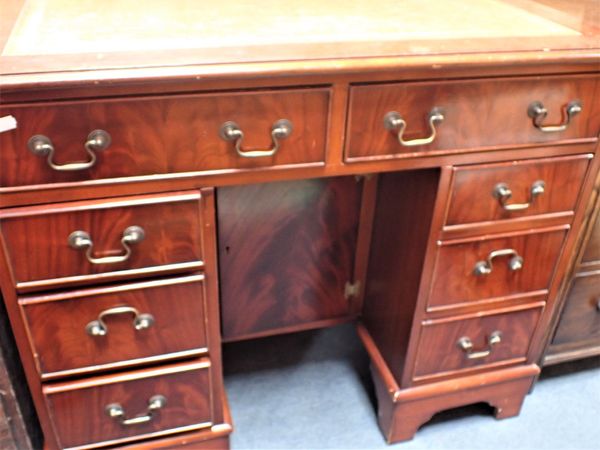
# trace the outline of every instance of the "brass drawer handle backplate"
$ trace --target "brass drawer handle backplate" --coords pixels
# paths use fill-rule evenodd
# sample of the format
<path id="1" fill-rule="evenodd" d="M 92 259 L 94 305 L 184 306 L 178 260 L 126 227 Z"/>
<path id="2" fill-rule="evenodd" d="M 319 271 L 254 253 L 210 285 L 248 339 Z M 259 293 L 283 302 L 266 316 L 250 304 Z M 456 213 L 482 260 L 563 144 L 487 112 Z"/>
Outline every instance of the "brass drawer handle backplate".
<path id="1" fill-rule="evenodd" d="M 490 252 L 486 260 L 477 262 L 472 272 L 477 276 L 483 276 L 492 273 L 493 267 L 493 259 L 497 257 L 509 256 L 511 257 L 508 262 L 508 266 L 511 271 L 517 271 L 522 269 L 524 261 L 515 249 L 502 249 Z"/>
<path id="2" fill-rule="evenodd" d="M 222 139 L 235 142 L 235 149 L 239 156 L 247 158 L 252 158 L 273 156 L 280 149 L 280 140 L 289 137 L 293 130 L 293 125 L 288 119 L 282 119 L 277 121 L 273 124 L 271 129 L 272 145 L 271 149 L 261 150 L 244 150 L 242 147 L 244 134 L 239 125 L 232 121 L 228 121 L 222 124 L 219 134 Z"/>
<path id="3" fill-rule="evenodd" d="M 94 130 L 89 134 L 85 143 L 84 147 L 90 158 L 85 162 L 76 162 L 59 165 L 55 164 L 53 160 L 55 149 L 50 139 L 43 135 L 35 135 L 30 138 L 27 145 L 30 151 L 37 156 L 47 156 L 47 163 L 53 170 L 65 172 L 72 171 L 78 171 L 88 169 L 95 165 L 97 157 L 95 152 L 104 150 L 110 146 L 111 138 L 107 132 L 102 130 Z"/>
<path id="4" fill-rule="evenodd" d="M 537 197 L 545 193 L 545 182 L 541 180 L 537 180 L 531 185 L 530 194 L 530 200 L 526 203 L 517 203 L 507 204 L 508 200 L 512 197 L 512 191 L 506 183 L 498 183 L 494 188 L 492 194 L 498 201 L 504 210 L 509 211 L 520 211 L 528 209 L 534 202 Z"/>
<path id="5" fill-rule="evenodd" d="M 582 111 L 582 107 L 581 102 L 577 100 L 573 100 L 566 105 L 565 112 L 565 117 L 563 123 L 558 125 L 543 125 L 543 122 L 547 116 L 548 112 L 542 103 L 538 101 L 532 102 L 529 106 L 527 112 L 528 116 L 533 119 L 533 125 L 541 131 L 547 133 L 558 132 L 566 130 L 571 121 L 571 119 Z"/>
<path id="6" fill-rule="evenodd" d="M 121 243 L 126 252 L 122 255 L 101 257 L 97 258 L 92 255 L 93 242 L 88 232 L 79 230 L 72 232 L 68 238 L 68 242 L 71 247 L 78 250 L 81 249 L 86 249 L 86 259 L 92 264 L 111 264 L 123 262 L 129 259 L 132 252 L 129 245 L 141 242 L 144 239 L 145 235 L 143 228 L 136 226 L 130 226 L 124 230 L 121 240 Z"/>
<path id="7" fill-rule="evenodd" d="M 99 314 L 97 320 L 92 321 L 87 324 L 86 329 L 87 334 L 91 336 L 104 336 L 108 334 L 108 329 L 105 320 L 108 316 L 126 314 L 131 314 L 134 316 L 133 325 L 134 329 L 139 331 L 150 328 L 154 324 L 155 320 L 151 314 L 141 314 L 136 308 L 128 306 L 119 306 L 110 308 L 103 311 Z"/>
<path id="8" fill-rule="evenodd" d="M 468 337 L 464 336 L 460 338 L 457 342 L 458 347 L 463 351 L 468 359 L 479 359 L 484 358 L 488 356 L 492 353 L 493 347 L 501 342 L 502 333 L 499 331 L 494 331 L 489 337 L 487 343 L 487 349 L 483 350 L 474 350 L 472 340 Z"/>
<path id="9" fill-rule="evenodd" d="M 445 118 L 441 108 L 435 106 L 429 113 L 428 118 L 430 133 L 428 137 L 410 140 L 407 141 L 402 138 L 407 125 L 406 121 L 401 116 L 398 112 L 394 111 L 388 112 L 384 117 L 384 128 L 390 131 L 397 131 L 397 138 L 400 145 L 409 147 L 430 144 L 435 140 L 437 132 L 435 125 L 438 122 L 442 122 Z"/>
<path id="10" fill-rule="evenodd" d="M 125 418 L 125 411 L 121 404 L 117 403 L 111 403 L 105 407 L 105 413 L 110 417 L 116 420 L 122 425 L 127 426 L 142 424 L 149 422 L 154 418 L 157 411 L 166 406 L 167 402 L 166 398 L 161 395 L 154 395 L 149 400 L 147 410 L 144 414 L 139 415 L 129 419 Z"/>

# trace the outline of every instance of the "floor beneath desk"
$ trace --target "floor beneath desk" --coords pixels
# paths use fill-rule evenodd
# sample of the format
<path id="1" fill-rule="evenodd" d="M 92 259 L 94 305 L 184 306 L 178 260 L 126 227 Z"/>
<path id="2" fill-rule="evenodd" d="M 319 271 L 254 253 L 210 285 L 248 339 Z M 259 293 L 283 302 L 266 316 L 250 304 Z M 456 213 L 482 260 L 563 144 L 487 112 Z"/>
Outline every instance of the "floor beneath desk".
<path id="1" fill-rule="evenodd" d="M 333 328 L 225 345 L 224 355 L 225 381 L 233 416 L 235 431 L 232 437 L 232 449 L 388 449 L 376 424 L 373 388 L 368 373 L 368 359 L 351 325 Z M 546 368 L 533 394 L 526 398 L 521 414 L 518 418 L 495 421 L 487 405 L 475 405 L 438 414 L 418 432 L 415 440 L 390 447 L 406 449 L 574 449 L 597 449 L 600 438 L 598 419 L 600 415 L 600 357 Z"/>

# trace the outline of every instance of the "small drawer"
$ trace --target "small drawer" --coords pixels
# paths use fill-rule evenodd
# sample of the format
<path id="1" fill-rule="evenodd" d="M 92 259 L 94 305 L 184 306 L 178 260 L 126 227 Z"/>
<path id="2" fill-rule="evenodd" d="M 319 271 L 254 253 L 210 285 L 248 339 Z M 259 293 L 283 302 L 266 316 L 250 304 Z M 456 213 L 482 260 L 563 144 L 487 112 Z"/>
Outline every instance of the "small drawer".
<path id="1" fill-rule="evenodd" d="M 126 373 L 44 386 L 43 391 L 61 448 L 97 447 L 122 443 L 144 438 L 161 436 L 183 431 L 188 431 L 210 427 L 214 422 L 212 401 L 215 397 L 212 392 L 210 368 L 211 364 L 207 357 L 193 362 Z"/>
<path id="2" fill-rule="evenodd" d="M 594 342 L 600 346 L 600 271 L 587 273 L 580 273 L 575 277 L 565 304 L 557 330 L 552 343 L 553 345 L 570 344 L 581 342 Z"/>
<path id="3" fill-rule="evenodd" d="M 540 143 L 579 138 L 595 138 L 600 131 L 600 104 L 596 100 L 599 94 L 600 76 L 583 76 L 533 77 L 525 78 L 465 80 L 444 82 L 436 81 L 428 82 L 360 85 L 351 87 L 346 161 L 398 157 L 412 157 L 421 155 L 492 149 L 498 146 L 509 146 L 519 144 Z"/>
<path id="4" fill-rule="evenodd" d="M 199 191 L 165 195 L 126 197 L 115 200 L 106 200 L 79 202 L 0 210 L 0 228 L 15 285 L 20 292 L 24 292 L 71 284 L 95 283 L 119 278 L 201 269 L 204 265 L 202 258 L 202 211 L 204 205 Z"/>
<path id="5" fill-rule="evenodd" d="M 568 157 L 460 167 L 455 167 L 451 188 L 451 192 L 446 220 L 446 225 L 452 225 L 518 218 L 535 215 L 553 213 L 573 213 L 592 155 L 587 154 Z"/>
<path id="6" fill-rule="evenodd" d="M 441 242 L 438 248 L 428 304 L 428 311 L 441 310 L 491 299 L 504 299 L 508 297 L 547 289 L 554 273 L 555 266 L 567 232 L 566 225 L 536 232 L 502 235 L 491 238 L 487 236 L 462 240 Z"/>
<path id="7" fill-rule="evenodd" d="M 415 381 L 434 377 L 449 376 L 466 370 L 488 366 L 496 367 L 503 365 L 521 363 L 525 362 L 531 339 L 544 305 L 544 301 L 507 311 L 495 311 L 423 322 L 414 372 Z"/>
<path id="8" fill-rule="evenodd" d="M 208 351 L 205 304 L 204 275 L 194 275 L 167 280 L 151 281 L 31 297 L 23 297 L 19 299 L 32 346 L 42 378 L 51 378 L 162 360 L 186 356 L 199 355 Z"/>
<path id="9" fill-rule="evenodd" d="M 141 98 L 124 98 L 105 100 L 7 106 L 0 109 L 0 116 L 12 114 L 20 125 L 16 130 L 0 134 L 0 188 L 30 185 L 188 172 L 198 172 L 229 169 L 248 169 L 275 166 L 324 162 L 328 121 L 330 92 L 328 88 L 306 89 Z M 227 122 L 236 126 L 223 127 Z"/>

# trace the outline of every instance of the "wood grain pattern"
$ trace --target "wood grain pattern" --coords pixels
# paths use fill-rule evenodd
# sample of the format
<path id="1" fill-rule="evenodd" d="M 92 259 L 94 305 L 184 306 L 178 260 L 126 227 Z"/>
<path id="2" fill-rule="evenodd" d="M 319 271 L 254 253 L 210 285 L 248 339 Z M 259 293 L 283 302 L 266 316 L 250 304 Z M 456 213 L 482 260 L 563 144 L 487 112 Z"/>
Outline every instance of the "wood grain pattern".
<path id="1" fill-rule="evenodd" d="M 437 170 L 422 170 L 379 175 L 378 187 L 369 260 L 362 320 L 396 380 L 401 380 L 405 363 L 406 352 L 410 342 L 410 337 L 428 240 L 438 185 L 441 173 Z"/>
<path id="2" fill-rule="evenodd" d="M 528 307 L 510 312 L 477 314 L 468 319 L 464 317 L 424 322 L 419 343 L 419 350 L 413 373 L 415 380 L 421 380 L 437 375 L 458 374 L 470 368 L 486 366 L 503 361 L 508 363 L 525 362 L 531 338 L 540 316 L 544 303 L 537 303 Z M 484 350 L 488 348 L 487 340 L 494 331 L 501 331 L 501 343 L 494 345 L 489 357 L 477 359 L 468 359 L 463 351 L 457 344 L 458 340 L 465 335 L 473 342 L 474 350 Z"/>
<path id="3" fill-rule="evenodd" d="M 20 125 L 14 132 L 0 134 L 0 146 L 3 150 L 0 154 L 0 187 L 31 185 L 144 175 L 207 171 L 219 169 L 244 169 L 324 161 L 329 102 L 329 89 L 283 90 L 281 91 L 249 92 L 89 101 L 1 107 L 0 116 L 12 114 Z M 88 160 L 84 145 L 89 133 L 98 128 L 106 131 L 112 136 L 112 143 L 107 149 L 97 153 L 97 162 L 91 169 L 72 172 L 56 172 L 47 165 L 46 158 L 34 155 L 26 148 L 29 137 L 41 134 L 50 138 L 55 148 L 54 162 L 58 164 Z M 244 133 L 244 149 L 271 148 L 271 126 L 279 119 L 291 120 L 294 129 L 291 135 L 282 141 L 280 150 L 273 157 L 245 158 L 238 156 L 233 143 L 223 140 L 219 135 L 219 129 L 225 121 L 237 122 Z"/>
<path id="4" fill-rule="evenodd" d="M 132 283 L 114 287 L 92 289 L 35 297 L 23 297 L 19 299 L 32 344 L 32 351 L 36 356 L 42 378 L 77 374 L 111 368 L 123 367 L 127 360 L 137 360 L 130 363 L 140 364 L 151 358 L 152 362 L 173 358 L 179 352 L 184 352 L 188 355 L 207 352 L 204 275 L 196 275 L 183 278 L 170 279 L 154 282 Z M 133 325 L 134 314 L 113 315 L 104 320 L 108 330 L 106 336 L 91 336 L 86 333 L 87 324 L 97 319 L 101 312 L 117 306 L 127 306 L 135 308 L 142 314 L 151 314 L 155 320 L 150 328 L 137 331 Z"/>
<path id="5" fill-rule="evenodd" d="M 540 214 L 570 212 L 575 208 L 581 186 L 592 155 L 588 154 L 579 156 L 549 159 L 513 162 L 475 166 L 464 166 L 455 168 L 447 214 L 446 225 L 450 225 L 520 218 Z M 507 204 L 530 203 L 529 208 L 521 211 L 507 211 L 493 194 L 495 186 L 500 183 L 505 183 L 513 193 Z M 531 186 L 538 181 L 545 182 L 545 192 L 531 200 Z"/>
<path id="6" fill-rule="evenodd" d="M 557 330 L 552 342 L 552 346 L 568 343 L 578 347 L 589 345 L 594 346 L 600 346 L 600 271 L 590 273 L 582 273 L 575 277 L 567 298 L 558 326 Z"/>
<path id="7" fill-rule="evenodd" d="M 287 327 L 334 318 L 348 317 L 351 313 L 349 303 L 344 297 L 345 282 L 352 281 L 362 186 L 352 177 L 345 177 L 222 188 L 217 191 L 219 252 L 223 338 L 229 340 L 267 331 L 283 330 Z"/>
<path id="8" fill-rule="evenodd" d="M 154 196 L 124 198 L 114 203 L 109 200 L 76 204 L 64 203 L 29 209 L 5 210 L 0 213 L 0 231 L 4 238 L 9 259 L 11 263 L 14 283 L 23 291 L 50 286 L 58 286 L 70 283 L 86 283 L 137 274 L 131 272 L 138 269 L 137 276 L 161 272 L 177 264 L 184 265 L 188 269 L 203 267 L 202 256 L 200 213 L 200 195 L 198 191 L 179 196 L 165 194 Z M 127 261 L 113 264 L 91 264 L 86 260 L 85 251 L 71 248 L 68 243 L 68 237 L 73 231 L 80 230 L 88 232 L 94 243 L 93 252 L 94 257 L 124 254 L 120 241 L 124 230 L 131 225 L 141 226 L 145 232 L 144 241 L 131 245 L 131 256 Z M 29 259 L 23 255 L 36 256 Z"/>
<path id="9" fill-rule="evenodd" d="M 567 233 L 565 226 L 543 231 L 545 232 L 482 237 L 458 242 L 442 242 L 438 252 L 428 304 L 428 308 L 444 307 L 493 298 L 548 289 L 554 273 L 555 266 Z M 477 262 L 486 260 L 491 252 L 502 249 L 514 249 L 523 259 L 523 268 L 516 271 L 509 270 L 508 257 L 499 257 L 493 260 L 491 274 L 478 276 L 472 272 Z"/>
<path id="10" fill-rule="evenodd" d="M 212 398 L 208 359 L 193 363 L 181 364 L 176 370 L 163 374 L 155 370 L 150 377 L 142 371 L 132 373 L 132 378 L 126 381 L 112 379 L 108 377 L 88 380 L 84 385 L 64 383 L 57 387 L 45 388 L 48 407 L 53 419 L 61 446 L 66 448 L 86 445 L 113 444 L 175 432 L 180 428 L 188 427 L 188 429 L 209 427 L 212 423 Z M 148 422 L 125 427 L 105 413 L 105 406 L 114 403 L 121 403 L 128 419 L 146 412 L 149 398 L 156 394 L 164 395 L 168 403 Z"/>
<path id="11" fill-rule="evenodd" d="M 436 154 L 458 150 L 463 151 L 529 142 L 538 143 L 577 138 L 597 136 L 600 131 L 600 108 L 597 101 L 600 76 L 573 77 L 537 77 L 517 79 L 475 80 L 444 82 L 404 83 L 356 86 L 351 89 L 349 122 L 345 156 L 347 161 L 370 158 L 410 157 Z M 433 106 L 443 108 L 445 120 L 437 126 L 438 131 L 436 139 L 430 144 L 417 147 L 403 147 L 399 144 L 395 133 L 384 128 L 383 121 L 385 114 L 391 111 L 398 111 L 407 123 L 404 140 L 429 136 L 428 115 Z M 582 100 L 583 112 L 575 117 L 566 131 L 558 133 L 543 133 L 534 127 L 526 111 L 532 101 L 541 101 L 548 110 L 547 124 L 562 123 L 566 103 L 576 99 Z"/>

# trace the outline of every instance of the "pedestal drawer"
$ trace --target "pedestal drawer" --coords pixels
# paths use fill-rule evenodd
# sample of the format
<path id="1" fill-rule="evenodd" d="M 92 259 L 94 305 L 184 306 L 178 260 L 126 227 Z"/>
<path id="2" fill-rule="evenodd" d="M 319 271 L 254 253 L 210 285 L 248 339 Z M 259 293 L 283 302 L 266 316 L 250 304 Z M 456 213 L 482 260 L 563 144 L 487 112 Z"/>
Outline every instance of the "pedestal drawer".
<path id="1" fill-rule="evenodd" d="M 441 242 L 438 249 L 428 304 L 428 310 L 439 310 L 493 298 L 500 299 L 536 291 L 545 291 L 549 286 L 568 229 L 565 225 L 553 228 L 520 234 L 514 233 L 510 234 Z"/>
<path id="2" fill-rule="evenodd" d="M 204 279 L 204 275 L 194 275 L 179 278 L 81 290 L 73 292 L 19 298 L 32 347 L 42 378 L 51 378 L 162 360 L 185 356 L 199 355 L 208 351 Z"/>
<path id="3" fill-rule="evenodd" d="M 583 272 L 576 275 L 568 295 L 566 302 L 552 345 L 573 344 L 579 342 L 590 342 L 600 346 L 600 270 L 589 273 Z"/>
<path id="4" fill-rule="evenodd" d="M 423 322 L 414 372 L 414 380 L 450 375 L 472 369 L 490 366 L 497 367 L 501 365 L 520 363 L 525 362 L 531 339 L 545 302 L 536 303 L 510 310 L 501 310 Z"/>
<path id="5" fill-rule="evenodd" d="M 484 79 L 463 81 L 403 83 L 355 86 L 351 88 L 348 132 L 346 150 L 346 160 L 374 159 L 396 157 L 408 157 L 482 149 L 489 149 L 499 146 L 547 142 L 578 138 L 595 138 L 600 130 L 600 106 L 597 102 L 600 76 L 582 76 L 538 77 L 503 79 Z"/>
<path id="6" fill-rule="evenodd" d="M 83 380 L 45 386 L 43 390 L 49 411 L 54 423 L 60 445 L 64 448 L 95 447 L 120 443 L 148 437 L 156 437 L 173 433 L 210 427 L 213 422 L 213 397 L 210 374 L 210 362 L 207 357 L 194 362 Z"/>
<path id="7" fill-rule="evenodd" d="M 588 167 L 592 158 L 591 154 L 566 157 L 460 167 L 455 168 L 451 188 L 451 192 L 446 219 L 446 225 L 452 225 L 509 219 L 552 213 L 572 214 Z"/>
<path id="8" fill-rule="evenodd" d="M 81 284 L 111 280 L 118 278 L 201 269 L 204 264 L 202 258 L 202 206 L 200 191 L 148 196 L 126 197 L 117 199 L 47 205 L 25 208 L 6 209 L 0 212 L 0 231 L 5 244 L 14 282 L 19 292 L 24 292 L 70 284 Z"/>
<path id="9" fill-rule="evenodd" d="M 0 116 L 13 115 L 19 124 L 16 130 L 0 134 L 0 188 L 40 184 L 68 182 L 124 177 L 231 169 L 246 169 L 293 164 L 324 163 L 329 109 L 329 88 L 287 90 L 118 99 L 8 106 L 0 108 Z"/>

